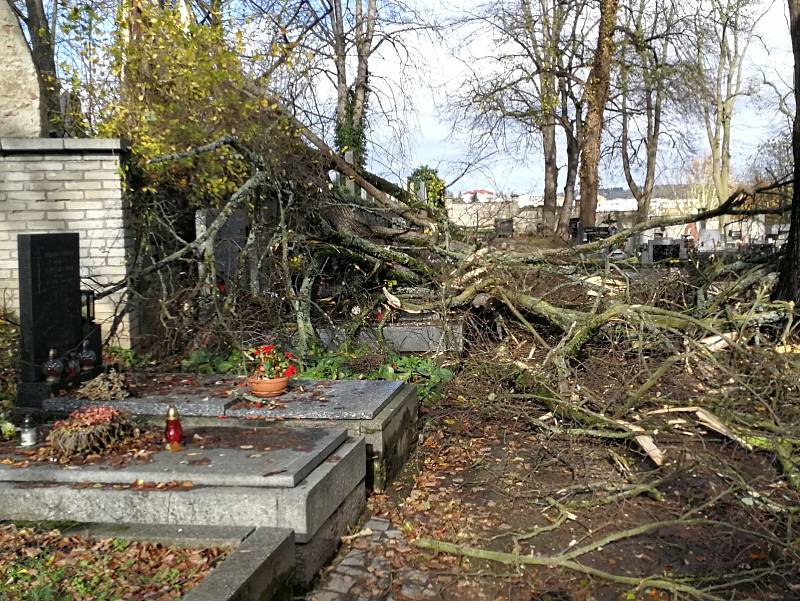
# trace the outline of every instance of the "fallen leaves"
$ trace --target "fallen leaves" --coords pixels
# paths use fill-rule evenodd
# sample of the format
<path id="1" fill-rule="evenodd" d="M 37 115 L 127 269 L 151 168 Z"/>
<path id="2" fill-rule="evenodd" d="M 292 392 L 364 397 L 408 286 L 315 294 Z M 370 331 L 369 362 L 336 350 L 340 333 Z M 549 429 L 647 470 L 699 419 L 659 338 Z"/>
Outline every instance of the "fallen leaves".
<path id="1" fill-rule="evenodd" d="M 180 597 L 204 578 L 229 552 L 229 548 L 217 547 L 204 549 L 172 547 L 154 543 L 129 541 L 118 539 L 98 539 L 62 535 L 58 530 L 46 531 L 6 525 L 0 527 L 0 598 L 8 601 L 33 598 L 72 599 L 76 601 L 87 601 L 91 599 L 154 599 L 166 601 Z"/>

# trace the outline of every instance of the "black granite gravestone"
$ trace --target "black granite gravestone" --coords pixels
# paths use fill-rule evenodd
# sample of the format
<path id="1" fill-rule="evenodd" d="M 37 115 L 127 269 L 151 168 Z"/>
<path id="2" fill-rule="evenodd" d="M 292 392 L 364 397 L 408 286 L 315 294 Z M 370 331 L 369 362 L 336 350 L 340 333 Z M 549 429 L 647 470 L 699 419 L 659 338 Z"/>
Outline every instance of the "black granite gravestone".
<path id="1" fill-rule="evenodd" d="M 18 234 L 19 287 L 20 303 L 21 337 L 19 400 L 23 405 L 38 405 L 47 394 L 42 366 L 47 361 L 49 349 L 55 349 L 57 358 L 61 358 L 72 352 L 78 352 L 83 338 L 82 328 L 79 260 L 80 256 L 78 233 L 60 233 L 56 234 Z"/>

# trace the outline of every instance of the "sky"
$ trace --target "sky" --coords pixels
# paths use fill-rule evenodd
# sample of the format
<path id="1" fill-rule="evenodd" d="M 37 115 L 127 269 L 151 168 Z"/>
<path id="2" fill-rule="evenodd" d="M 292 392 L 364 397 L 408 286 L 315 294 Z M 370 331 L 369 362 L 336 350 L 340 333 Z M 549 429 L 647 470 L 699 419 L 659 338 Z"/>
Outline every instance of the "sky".
<path id="1" fill-rule="evenodd" d="M 467 133 L 453 132 L 443 113 L 448 95 L 458 91 L 466 72 L 465 64 L 451 53 L 452 38 L 445 37 L 444 42 L 419 37 L 415 42 L 415 50 L 423 65 L 412 85 L 403 84 L 414 108 L 405 112 L 408 144 L 401 156 L 393 152 L 391 160 L 376 158 L 373 169 L 397 176 L 409 172 L 421 163 L 437 168 L 448 184 L 462 172 L 465 161 L 470 161 Z M 758 93 L 755 99 L 743 99 L 737 102 L 734 117 L 733 148 L 734 170 L 745 171 L 759 144 L 777 133 L 783 122 L 776 110 L 775 95 L 769 87 L 760 84 L 761 71 L 787 91 L 792 82 L 792 60 L 786 2 L 776 0 L 771 4 L 764 2 L 766 13 L 759 23 L 749 52 L 746 71 Z M 541 194 L 543 183 L 542 154 L 533 148 L 524 159 L 518 160 L 502 152 L 465 175 L 448 189 L 455 194 L 475 188 L 485 188 L 496 191 Z M 680 178 L 683 165 L 683 159 L 674 159 L 662 169 L 659 183 L 669 183 Z M 694 140 L 692 151 L 699 155 L 707 154 L 707 143 L 698 123 L 696 127 L 689 127 L 688 132 Z M 399 69 L 396 58 L 388 56 L 372 66 L 373 70 L 390 77 Z M 601 172 L 601 186 L 626 186 L 622 173 L 611 173 Z M 426 0 L 431 10 L 442 14 L 453 13 L 440 0 Z M 375 139 L 393 134 L 379 125 L 372 133 Z M 475 0 L 467 0 L 460 6 L 468 8 Z M 471 40 L 481 50 L 482 39 Z"/>

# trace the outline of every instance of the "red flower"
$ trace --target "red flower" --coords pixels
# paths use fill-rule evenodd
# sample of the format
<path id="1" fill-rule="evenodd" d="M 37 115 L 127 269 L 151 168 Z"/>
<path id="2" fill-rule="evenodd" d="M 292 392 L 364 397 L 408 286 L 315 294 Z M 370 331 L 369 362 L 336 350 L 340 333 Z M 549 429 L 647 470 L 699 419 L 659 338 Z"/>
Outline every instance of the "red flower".
<path id="1" fill-rule="evenodd" d="M 294 357 L 293 353 L 291 352 L 286 352 L 285 355 L 286 358 L 289 359 L 293 359 Z"/>
<path id="2" fill-rule="evenodd" d="M 271 353 L 274 349 L 274 345 L 265 345 L 261 347 L 261 351 L 266 354 L 267 354 Z"/>
<path id="3" fill-rule="evenodd" d="M 291 378 L 292 376 L 296 374 L 297 370 L 295 366 L 293 365 L 289 365 L 284 372 L 283 377 Z"/>

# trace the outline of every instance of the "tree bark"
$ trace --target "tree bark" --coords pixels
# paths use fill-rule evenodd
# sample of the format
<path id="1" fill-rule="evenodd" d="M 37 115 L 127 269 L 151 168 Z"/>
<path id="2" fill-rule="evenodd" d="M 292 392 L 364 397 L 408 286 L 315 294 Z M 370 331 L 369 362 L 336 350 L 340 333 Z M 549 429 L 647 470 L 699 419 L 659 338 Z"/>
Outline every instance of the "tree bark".
<path id="1" fill-rule="evenodd" d="M 599 183 L 598 171 L 604 110 L 608 99 L 610 79 L 610 67 L 613 56 L 614 44 L 613 38 L 619 4 L 619 0 L 600 0 L 601 12 L 597 45 L 592 67 L 586 87 L 586 98 L 587 112 L 583 134 L 582 159 L 580 173 L 581 214 L 580 218 L 582 227 L 594 227 L 596 220 L 596 212 Z"/>
<path id="2" fill-rule="evenodd" d="M 56 70 L 54 37 L 43 4 L 42 0 L 25 0 L 27 14 L 24 21 L 29 34 L 32 58 L 36 69 L 39 85 L 44 116 L 41 133 L 43 137 L 62 137 L 64 133 L 64 122 L 62 115 L 60 99 L 61 89 Z M 56 5 L 53 10 L 58 10 Z"/>
<path id="3" fill-rule="evenodd" d="M 800 0 L 787 0 L 790 14 L 790 28 L 794 60 L 794 87 L 796 108 L 794 118 L 793 137 L 794 179 L 790 229 L 781 264 L 780 275 L 774 296 L 779 299 L 800 303 L 800 187 L 798 183 L 800 179 L 800 117 L 797 111 L 800 105 Z"/>
<path id="4" fill-rule="evenodd" d="M 558 177 L 557 154 L 555 122 L 548 116 L 548 122 L 542 127 L 543 141 L 544 167 L 544 188 L 543 207 L 545 228 L 548 235 L 555 231 L 557 226 L 556 220 L 557 200 L 557 183 Z"/>

